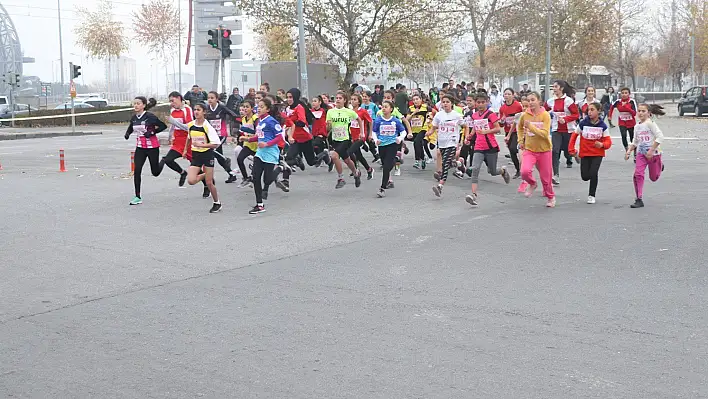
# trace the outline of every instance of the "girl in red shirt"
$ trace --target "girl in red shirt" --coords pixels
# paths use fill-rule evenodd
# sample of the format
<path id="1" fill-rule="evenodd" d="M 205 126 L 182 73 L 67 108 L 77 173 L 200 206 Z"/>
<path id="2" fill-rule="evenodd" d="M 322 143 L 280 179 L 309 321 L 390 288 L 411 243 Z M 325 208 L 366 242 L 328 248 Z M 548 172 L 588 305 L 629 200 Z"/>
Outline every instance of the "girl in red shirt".
<path id="1" fill-rule="evenodd" d="M 580 137 L 579 151 L 581 175 L 582 181 L 589 181 L 589 194 L 587 204 L 595 204 L 595 197 L 598 180 L 598 172 L 606 151 L 611 147 L 611 140 L 607 126 L 601 118 L 602 106 L 600 103 L 591 103 L 587 108 L 588 115 L 579 125 L 575 132 L 573 132 L 570 138 L 569 150 L 572 156 L 578 153 L 575 148 L 576 137 Z"/>
<path id="2" fill-rule="evenodd" d="M 371 180 L 374 172 L 364 157 L 361 151 L 362 146 L 370 135 L 373 121 L 368 111 L 361 107 L 362 97 L 358 93 L 352 95 L 350 99 L 352 109 L 356 111 L 359 117 L 363 122 L 364 126 L 358 126 L 358 121 L 353 120 L 350 125 L 350 133 L 352 144 L 349 149 L 348 153 L 351 159 L 355 160 L 363 166 L 367 172 L 367 180 Z"/>
<path id="3" fill-rule="evenodd" d="M 626 87 L 621 89 L 621 97 L 611 105 L 608 115 L 611 120 L 614 111 L 617 110 L 619 112 L 618 123 L 621 135 L 623 145 L 626 151 L 629 146 L 629 142 L 633 141 L 634 137 L 634 128 L 636 125 L 637 106 L 635 101 L 630 98 L 631 90 Z M 626 139 L 629 134 L 629 141 Z"/>
<path id="4" fill-rule="evenodd" d="M 160 173 L 165 165 L 176 172 L 180 175 L 179 184 L 180 187 L 184 186 L 187 176 L 187 172 L 180 167 L 175 160 L 182 157 L 182 152 L 185 148 L 188 134 L 188 128 L 187 124 L 194 119 L 192 109 L 184 104 L 183 96 L 176 91 L 169 94 L 169 100 L 172 107 L 169 119 L 172 139 L 173 138 L 171 147 L 169 151 L 161 160 L 159 164 Z M 185 155 L 186 159 L 191 162 L 191 147 L 189 147 Z"/>
<path id="5" fill-rule="evenodd" d="M 329 155 L 328 133 L 327 129 L 326 118 L 328 107 L 324 106 L 324 102 L 321 96 L 319 95 L 311 99 L 312 106 L 311 111 L 314 117 L 312 125 L 313 143 L 314 151 L 317 157 L 316 165 L 318 166 L 323 161 L 328 165 L 332 164 Z"/>
<path id="6" fill-rule="evenodd" d="M 314 120 L 314 116 L 308 107 L 302 102 L 300 89 L 292 88 L 286 94 L 286 104 L 285 113 L 287 118 L 294 126 L 288 138 L 289 146 L 285 160 L 289 166 L 293 166 L 297 165 L 301 170 L 305 170 L 304 158 L 308 165 L 315 166 L 316 159 L 313 144 L 313 136 L 310 130 L 310 126 Z M 282 183 L 289 186 L 290 171 L 286 168 L 283 172 L 283 179 Z"/>
<path id="7" fill-rule="evenodd" d="M 553 97 L 548 100 L 545 105 L 546 110 L 551 114 L 552 118 L 551 136 L 552 140 L 553 154 L 552 162 L 554 175 L 552 179 L 553 185 L 559 185 L 559 164 L 561 151 L 565 152 L 566 163 L 567 167 L 571 168 L 573 164 L 572 159 L 568 150 L 568 144 L 570 140 L 570 134 L 575 128 L 576 122 L 579 118 L 579 110 L 573 99 L 576 90 L 567 82 L 562 80 L 556 80 L 553 85 Z"/>
<path id="8" fill-rule="evenodd" d="M 516 172 L 513 178 L 516 179 L 520 177 L 520 164 L 518 156 L 518 140 L 516 127 L 517 121 L 517 114 L 523 113 L 522 104 L 514 99 L 515 93 L 512 88 L 505 89 L 503 94 L 504 102 L 499 110 L 500 122 L 504 128 L 505 136 L 504 140 L 509 150 L 512 161 L 516 169 Z"/>

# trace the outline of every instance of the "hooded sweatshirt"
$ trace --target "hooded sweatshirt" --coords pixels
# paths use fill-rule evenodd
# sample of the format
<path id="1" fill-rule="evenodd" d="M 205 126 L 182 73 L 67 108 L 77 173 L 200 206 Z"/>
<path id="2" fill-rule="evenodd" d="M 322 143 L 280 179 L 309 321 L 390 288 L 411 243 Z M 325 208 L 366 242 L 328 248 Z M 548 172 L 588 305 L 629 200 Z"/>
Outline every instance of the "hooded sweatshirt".
<path id="1" fill-rule="evenodd" d="M 309 126 L 315 118 L 306 106 L 300 101 L 301 95 L 300 89 L 293 88 L 288 91 L 293 96 L 293 104 L 286 107 L 285 113 L 287 117 L 295 126 L 292 138 L 298 143 L 305 143 L 313 138 Z"/>

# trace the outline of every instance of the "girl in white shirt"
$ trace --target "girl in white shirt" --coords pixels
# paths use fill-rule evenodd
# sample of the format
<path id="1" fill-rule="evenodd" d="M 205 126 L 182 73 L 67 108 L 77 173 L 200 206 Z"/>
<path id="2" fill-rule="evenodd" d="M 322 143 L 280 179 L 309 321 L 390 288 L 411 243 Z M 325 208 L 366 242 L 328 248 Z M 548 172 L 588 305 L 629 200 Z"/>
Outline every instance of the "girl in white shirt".
<path id="1" fill-rule="evenodd" d="M 436 174 L 436 179 L 439 182 L 433 187 L 433 191 L 437 197 L 441 196 L 443 186 L 448 178 L 448 171 L 455 156 L 459 142 L 460 134 L 460 127 L 464 124 L 463 117 L 460 113 L 453 109 L 455 98 L 449 95 L 445 95 L 441 101 L 441 110 L 436 113 L 432 122 L 432 128 L 425 136 L 429 136 L 437 133 L 438 141 L 439 155 L 442 160 L 442 168 L 440 172 Z"/>
<path id="2" fill-rule="evenodd" d="M 651 115 L 666 115 L 662 107 L 655 104 L 650 105 L 644 104 L 640 104 L 637 111 L 637 115 L 639 122 L 635 127 L 635 133 L 634 138 L 625 155 L 625 160 L 629 159 L 635 149 L 637 150 L 635 170 L 633 178 L 636 196 L 636 200 L 631 206 L 631 208 L 639 208 L 644 207 L 643 198 L 643 191 L 645 171 L 648 167 L 650 180 L 654 182 L 658 180 L 664 168 L 661 155 L 662 153 L 660 146 L 663 141 L 664 137 L 663 133 L 652 119 Z"/>

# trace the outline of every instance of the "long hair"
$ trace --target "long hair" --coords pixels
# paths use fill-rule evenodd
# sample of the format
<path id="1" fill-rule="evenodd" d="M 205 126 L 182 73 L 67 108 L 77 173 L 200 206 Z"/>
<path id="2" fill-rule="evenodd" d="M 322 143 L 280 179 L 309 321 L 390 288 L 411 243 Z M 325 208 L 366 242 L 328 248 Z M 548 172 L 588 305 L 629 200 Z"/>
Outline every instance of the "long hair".
<path id="1" fill-rule="evenodd" d="M 570 85 L 567 81 L 563 80 L 557 80 L 553 82 L 561 87 L 562 93 L 569 97 L 573 97 L 574 96 L 576 92 L 575 88 Z"/>
<path id="2" fill-rule="evenodd" d="M 265 106 L 268 110 L 268 115 L 269 115 L 275 119 L 278 123 L 282 125 L 283 121 L 280 111 L 278 108 L 271 99 L 267 96 L 260 100 Z"/>
<path id="3" fill-rule="evenodd" d="M 643 103 L 638 105 L 641 107 L 642 106 L 647 108 L 647 109 L 651 115 L 653 115 L 662 116 L 666 114 L 663 107 L 661 105 L 655 104 L 651 104 Z"/>
<path id="4" fill-rule="evenodd" d="M 147 111 L 157 105 L 157 101 L 153 98 L 146 99 L 146 97 L 142 96 L 138 96 L 134 99 L 141 101 L 145 106 L 144 110 Z"/>

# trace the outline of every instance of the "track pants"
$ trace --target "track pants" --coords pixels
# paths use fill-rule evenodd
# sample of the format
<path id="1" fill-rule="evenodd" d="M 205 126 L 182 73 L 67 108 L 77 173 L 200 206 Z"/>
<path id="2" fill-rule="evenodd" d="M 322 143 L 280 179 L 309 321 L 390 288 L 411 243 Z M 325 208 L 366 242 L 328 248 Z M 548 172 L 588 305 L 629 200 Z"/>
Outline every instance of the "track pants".
<path id="1" fill-rule="evenodd" d="M 603 158 L 602 156 L 594 156 L 590 157 L 585 157 L 581 158 L 580 168 L 581 170 L 581 177 L 583 181 L 589 181 L 589 196 L 595 196 L 598 183 L 598 175 L 600 166 L 602 162 Z"/>
<path id="2" fill-rule="evenodd" d="M 156 177 L 160 175 L 159 160 L 159 148 L 146 148 L 136 147 L 134 158 L 135 167 L 134 176 L 135 197 L 141 197 L 141 177 L 142 169 L 147 159 L 149 159 L 152 174 Z"/>

